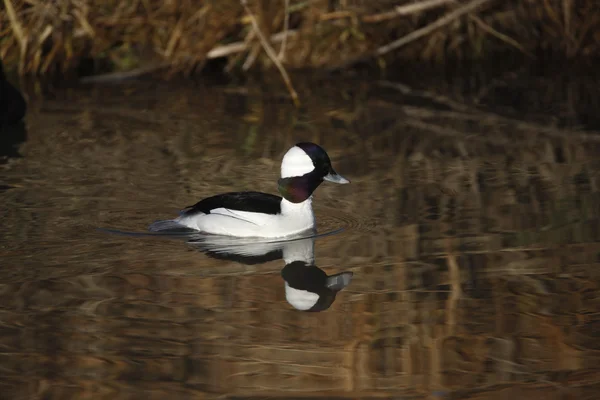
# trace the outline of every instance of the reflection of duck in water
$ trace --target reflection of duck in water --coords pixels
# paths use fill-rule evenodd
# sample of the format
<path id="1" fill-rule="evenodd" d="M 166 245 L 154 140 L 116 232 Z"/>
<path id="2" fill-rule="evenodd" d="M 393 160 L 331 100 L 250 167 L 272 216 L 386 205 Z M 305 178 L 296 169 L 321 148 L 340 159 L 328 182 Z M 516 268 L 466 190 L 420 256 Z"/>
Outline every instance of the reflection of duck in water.
<path id="1" fill-rule="evenodd" d="M 335 300 L 337 293 L 346 287 L 351 281 L 353 273 L 349 271 L 343 272 L 329 276 L 314 263 L 314 248 L 315 236 L 276 242 L 260 242 L 242 241 L 230 238 L 206 235 L 204 237 L 188 242 L 195 248 L 215 258 L 231 260 L 246 264 L 257 264 L 279 259 L 284 259 L 285 265 L 281 272 L 284 282 L 286 299 L 290 305 L 299 310 L 316 312 L 327 310 Z"/>

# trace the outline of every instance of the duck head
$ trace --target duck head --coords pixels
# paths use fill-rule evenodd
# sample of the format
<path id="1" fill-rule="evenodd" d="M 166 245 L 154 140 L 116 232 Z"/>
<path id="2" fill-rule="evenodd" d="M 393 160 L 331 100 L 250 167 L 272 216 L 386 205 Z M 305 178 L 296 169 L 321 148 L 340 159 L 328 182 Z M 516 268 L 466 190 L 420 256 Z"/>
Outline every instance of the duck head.
<path id="1" fill-rule="evenodd" d="M 304 201 L 310 197 L 314 191 L 323 181 L 327 181 L 340 184 L 346 184 L 351 182 L 337 173 L 332 166 L 330 158 L 324 149 L 315 143 L 307 142 L 299 142 L 284 155 L 281 166 L 281 177 L 278 182 L 279 191 L 284 198 L 289 201 L 295 203 L 299 203 Z"/>

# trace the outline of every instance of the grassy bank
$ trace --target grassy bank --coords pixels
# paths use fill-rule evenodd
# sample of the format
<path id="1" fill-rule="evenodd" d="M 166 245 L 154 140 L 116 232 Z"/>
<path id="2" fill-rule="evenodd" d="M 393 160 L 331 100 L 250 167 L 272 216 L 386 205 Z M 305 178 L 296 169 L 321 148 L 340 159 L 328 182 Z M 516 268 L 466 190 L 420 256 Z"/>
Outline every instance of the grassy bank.
<path id="1" fill-rule="evenodd" d="M 210 59 L 227 58 L 227 69 L 247 70 L 258 65 L 283 68 L 345 68 L 360 60 L 375 60 L 383 65 L 399 59 L 434 61 L 485 59 L 498 54 L 514 53 L 533 59 L 548 55 L 558 58 L 594 57 L 600 55 L 600 7 L 596 0 L 460 0 L 385 0 L 375 1 L 353 0 L 251 0 L 246 8 L 239 0 L 216 0 L 201 2 L 189 0 L 52 0 L 3 0 L 3 10 L 0 14 L 0 56 L 7 68 L 18 68 L 21 73 L 46 75 L 52 72 L 82 71 L 82 65 L 91 73 L 165 68 L 170 71 L 191 71 Z"/>

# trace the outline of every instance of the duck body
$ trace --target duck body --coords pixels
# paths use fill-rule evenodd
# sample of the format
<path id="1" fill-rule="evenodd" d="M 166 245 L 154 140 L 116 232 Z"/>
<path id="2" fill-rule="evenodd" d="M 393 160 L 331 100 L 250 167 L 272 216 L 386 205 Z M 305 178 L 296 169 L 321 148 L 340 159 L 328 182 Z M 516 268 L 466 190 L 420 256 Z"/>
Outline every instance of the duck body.
<path id="1" fill-rule="evenodd" d="M 209 197 L 182 211 L 181 215 L 175 220 L 180 225 L 200 231 L 215 234 L 242 237 L 264 237 L 268 238 L 288 236 L 311 229 L 315 226 L 315 219 L 313 211 L 311 198 L 299 203 L 293 203 L 280 196 L 259 192 L 248 191 L 227 193 Z"/>
<path id="2" fill-rule="evenodd" d="M 289 236 L 314 228 L 316 223 L 312 205 L 312 193 L 325 180 L 338 183 L 348 183 L 349 181 L 339 175 L 333 170 L 328 156 L 322 148 L 312 143 L 299 143 L 288 151 L 282 160 L 281 177 L 278 182 L 278 188 L 281 196 L 253 191 L 232 192 L 221 194 L 206 198 L 189 207 L 185 208 L 176 219 L 154 222 L 149 229 L 156 232 L 177 230 L 183 228 L 211 234 L 241 237 L 255 237 L 272 238 Z"/>

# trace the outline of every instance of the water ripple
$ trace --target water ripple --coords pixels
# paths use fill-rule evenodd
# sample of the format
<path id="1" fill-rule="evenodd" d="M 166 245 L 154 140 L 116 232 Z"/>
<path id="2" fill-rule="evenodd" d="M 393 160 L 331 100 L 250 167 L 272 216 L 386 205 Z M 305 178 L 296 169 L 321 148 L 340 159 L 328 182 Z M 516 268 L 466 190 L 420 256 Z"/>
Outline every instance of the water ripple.
<path id="1" fill-rule="evenodd" d="M 352 232 L 371 233 L 375 231 L 380 224 L 375 219 L 358 216 L 347 213 L 340 210 L 331 208 L 317 212 L 317 226 L 319 231 L 329 231 L 338 229 L 342 229 L 347 232 Z"/>

